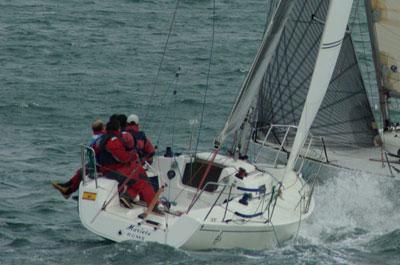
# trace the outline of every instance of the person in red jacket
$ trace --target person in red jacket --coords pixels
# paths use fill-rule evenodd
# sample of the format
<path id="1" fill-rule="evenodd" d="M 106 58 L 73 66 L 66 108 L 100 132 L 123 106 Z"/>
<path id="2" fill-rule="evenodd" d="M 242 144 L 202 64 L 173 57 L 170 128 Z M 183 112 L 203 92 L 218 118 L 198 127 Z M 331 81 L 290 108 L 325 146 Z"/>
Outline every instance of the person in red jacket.
<path id="1" fill-rule="evenodd" d="M 130 133 L 133 137 L 135 142 L 135 149 L 139 156 L 140 160 L 143 165 L 147 162 L 147 163 L 152 164 L 153 160 L 153 157 L 155 153 L 155 149 L 150 139 L 146 136 L 144 132 L 140 130 L 139 125 L 139 118 L 136 114 L 132 114 L 128 116 L 127 121 L 127 125 L 125 129 L 125 131 Z"/>
<path id="2" fill-rule="evenodd" d="M 96 158 L 98 166 L 98 172 L 109 178 L 117 180 L 121 184 L 125 182 L 126 178 L 130 180 L 125 183 L 128 184 L 127 193 L 131 199 L 136 197 L 139 193 L 140 198 L 148 204 L 151 202 L 155 194 L 152 186 L 147 177 L 144 169 L 138 162 L 138 156 L 133 147 L 133 138 L 129 133 L 121 134 L 120 131 L 120 123 L 116 115 L 112 115 L 107 125 L 107 132 L 103 134 L 94 141 L 92 145 L 96 153 Z M 68 182 L 64 183 L 52 182 L 53 186 L 67 199 L 71 194 L 77 190 L 82 179 L 82 172 L 80 168 L 73 177 Z"/>
<path id="3" fill-rule="evenodd" d="M 56 181 L 52 182 L 53 187 L 59 191 L 64 197 L 64 198 L 68 199 L 72 193 L 74 193 L 79 187 L 80 183 L 82 180 L 82 168 L 79 168 L 67 183 L 60 183 Z M 92 138 L 90 142 L 90 147 L 94 147 L 96 143 L 96 139 L 97 141 L 105 132 L 105 126 L 103 122 L 99 119 L 96 119 L 92 124 Z"/>
<path id="4" fill-rule="evenodd" d="M 98 163 L 100 166 L 100 170 L 105 177 L 117 180 L 121 184 L 123 183 L 128 184 L 127 193 L 133 200 L 138 194 L 143 201 L 144 201 L 149 205 L 155 194 L 153 188 L 146 175 L 146 172 L 138 161 L 138 157 L 136 153 L 127 151 L 124 141 L 120 132 L 120 124 L 118 120 L 114 119 L 109 121 L 107 124 L 107 133 L 101 137 L 95 149 Z"/>
<path id="5" fill-rule="evenodd" d="M 115 118 L 116 119 L 120 122 L 120 129 L 126 150 L 129 152 L 132 152 L 137 154 L 135 149 L 134 146 L 135 145 L 133 136 L 125 130 L 127 125 L 127 116 L 123 114 L 115 114 L 110 117 L 110 120 Z"/>

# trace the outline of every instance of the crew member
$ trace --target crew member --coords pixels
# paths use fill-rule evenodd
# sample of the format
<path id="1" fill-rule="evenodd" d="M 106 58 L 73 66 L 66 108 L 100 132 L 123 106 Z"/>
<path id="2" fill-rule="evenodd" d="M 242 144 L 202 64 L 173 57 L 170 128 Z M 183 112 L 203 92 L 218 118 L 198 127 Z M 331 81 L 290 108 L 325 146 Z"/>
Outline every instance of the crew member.
<path id="1" fill-rule="evenodd" d="M 153 157 L 155 153 L 155 149 L 151 142 L 151 140 L 147 137 L 146 136 L 144 132 L 140 130 L 139 125 L 139 118 L 136 114 L 132 114 L 128 116 L 127 121 L 127 125 L 125 129 L 128 132 L 132 135 L 135 142 L 135 149 L 139 156 L 140 160 L 143 165 L 147 162 L 148 164 L 152 164 L 153 160 Z"/>
<path id="2" fill-rule="evenodd" d="M 56 181 L 52 182 L 53 187 L 59 191 L 66 199 L 68 199 L 72 193 L 76 191 L 79 187 L 80 183 L 82 179 L 82 170 L 80 167 L 75 173 L 68 182 L 64 183 L 60 183 Z M 105 132 L 105 127 L 104 123 L 100 119 L 96 119 L 92 124 L 92 138 L 89 144 L 92 148 L 95 146 L 96 142 Z"/>
<path id="3" fill-rule="evenodd" d="M 149 205 L 155 194 L 152 186 L 148 179 L 144 170 L 140 163 L 137 162 L 138 158 L 137 154 L 132 152 L 128 152 L 120 133 L 120 124 L 118 120 L 114 119 L 107 122 L 107 132 L 100 140 L 96 146 L 95 152 L 96 151 L 98 162 L 100 165 L 100 171 L 108 178 L 117 180 L 120 184 L 125 182 L 128 185 L 127 192 L 133 200 L 139 193 L 140 198 Z M 126 182 L 126 178 L 128 178 L 129 182 Z"/>

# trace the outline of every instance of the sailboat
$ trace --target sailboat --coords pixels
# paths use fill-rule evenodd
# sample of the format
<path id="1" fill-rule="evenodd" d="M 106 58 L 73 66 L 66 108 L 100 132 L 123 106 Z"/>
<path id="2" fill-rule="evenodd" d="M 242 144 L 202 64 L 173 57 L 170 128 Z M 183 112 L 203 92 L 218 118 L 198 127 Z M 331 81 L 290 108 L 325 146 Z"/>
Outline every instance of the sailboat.
<path id="1" fill-rule="evenodd" d="M 374 103 L 380 106 L 379 108 L 382 118 L 383 124 L 381 128 L 383 132 L 381 131 L 384 148 L 386 152 L 400 156 L 400 141 L 398 132 L 400 128 L 397 128 L 399 124 L 396 119 L 392 120 L 390 116 L 390 100 L 396 101 L 400 96 L 400 75 L 397 68 L 400 61 L 400 51 L 397 45 L 396 34 L 400 34 L 399 20 L 398 16 L 400 13 L 400 3 L 397 1 L 366 1 L 366 8 L 371 42 L 373 53 L 373 58 L 375 65 L 379 97 L 379 102 Z"/>
<path id="2" fill-rule="evenodd" d="M 155 182 L 156 198 L 166 205 L 162 214 L 151 211 L 154 204 L 146 205 L 140 201 L 135 201 L 133 208 L 125 208 L 120 204 L 118 182 L 97 175 L 94 150 L 87 146 L 82 146 L 82 158 L 83 180 L 79 189 L 79 216 L 84 227 L 102 237 L 118 242 L 129 240 L 145 242 L 155 242 L 178 248 L 193 250 L 238 248 L 253 249 L 262 249 L 271 248 L 295 237 L 302 222 L 312 214 L 314 208 L 313 189 L 304 179 L 313 179 L 313 175 L 303 176 L 300 168 L 295 168 L 301 159 L 299 155 L 304 143 L 310 138 L 309 131 L 330 83 L 346 32 L 347 24 L 352 5 L 352 0 L 303 0 L 284 0 L 277 4 L 259 49 L 225 125 L 214 143 L 214 151 L 194 154 L 175 154 L 171 152 L 155 157 L 152 165 L 148 165 L 147 176 Z M 252 107 L 265 81 L 265 73 L 280 53 L 279 44 L 282 40 L 287 41 L 285 34 L 293 28 L 304 23 L 308 24 L 318 37 L 318 48 L 316 52 L 307 55 L 313 60 L 312 66 L 304 65 L 313 69 L 304 107 L 298 124 L 287 126 L 287 130 L 296 131 L 291 153 L 287 164 L 280 164 L 277 156 L 274 163 L 253 163 L 246 159 L 240 147 L 238 133 L 243 129 L 247 119 L 253 112 Z M 234 136 L 235 153 L 231 154 L 222 154 L 222 148 L 227 139 Z M 303 22 L 299 20 L 299 14 L 304 12 L 309 21 Z"/>
<path id="3" fill-rule="evenodd" d="M 303 157 L 307 158 L 305 168 L 322 168 L 325 174 L 333 173 L 334 175 L 344 170 L 368 172 L 376 175 L 396 177 L 400 175 L 399 154 L 400 156 L 400 133 L 389 117 L 389 103 L 398 97 L 400 89 L 399 74 L 397 70 L 400 53 L 394 40 L 396 32 L 400 32 L 398 20 L 400 7 L 399 1 L 383 1 L 359 0 L 353 8 L 354 15 L 360 24 L 368 25 L 366 34 L 356 27 L 349 27 L 343 41 L 342 48 L 325 97 L 312 126 L 310 131 L 315 137 L 301 152 Z M 249 123 L 254 136 L 248 145 L 256 162 L 271 160 L 269 153 L 281 152 L 280 161 L 286 161 L 286 155 L 292 151 L 290 144 L 296 135 L 285 132 L 284 127 L 276 127 L 275 124 L 297 124 L 301 117 L 301 110 L 305 106 L 305 99 L 313 70 L 313 60 L 309 55 L 318 52 L 318 34 L 309 26 L 320 21 L 317 16 L 313 16 L 314 23 L 307 20 L 307 16 L 299 11 L 298 20 L 303 22 L 286 31 L 278 46 L 278 54 L 265 72 L 263 87 L 260 89 L 259 100 L 255 105 L 253 118 Z M 362 37 L 363 53 L 372 52 L 370 71 L 359 63 L 353 43 L 353 32 Z M 281 147 L 281 142 L 285 137 L 286 144 Z"/>

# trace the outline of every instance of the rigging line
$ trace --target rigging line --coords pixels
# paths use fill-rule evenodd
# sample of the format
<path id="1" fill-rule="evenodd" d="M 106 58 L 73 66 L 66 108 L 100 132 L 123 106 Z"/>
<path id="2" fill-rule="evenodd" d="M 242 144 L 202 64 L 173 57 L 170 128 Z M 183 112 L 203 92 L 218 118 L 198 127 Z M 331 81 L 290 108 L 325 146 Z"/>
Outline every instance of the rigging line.
<path id="1" fill-rule="evenodd" d="M 267 81 L 272 81 L 270 79 Z M 358 83 L 358 80 L 357 81 Z"/>
<path id="2" fill-rule="evenodd" d="M 287 54 L 289 49 L 287 49 L 287 45 L 285 45 L 285 42 L 286 30 L 283 31 L 283 35 L 280 39 L 279 41 L 280 47 L 282 43 L 282 45 L 284 49 L 282 54 L 283 58 L 287 57 Z M 280 61 L 277 57 L 279 57 L 279 51 L 282 49 L 277 49 L 276 57 L 275 62 L 277 62 L 276 67 L 277 65 L 277 70 L 278 82 L 281 83 L 282 81 L 280 74 L 281 64 L 279 64 L 279 60 Z M 289 35 L 291 33 L 290 37 L 287 42 L 289 44 L 292 40 L 295 35 L 296 34 L 294 34 L 299 25 L 300 24 L 294 24 L 294 28 L 291 28 L 290 33 L 288 29 L 287 31 Z M 305 10 L 307 3 L 304 3 L 298 12 L 297 18 L 298 20 Z M 278 98 L 280 103 L 283 104 L 281 100 L 282 96 L 282 93 L 279 93 L 279 98 Z M 306 34 L 304 34 L 300 41 L 297 45 L 298 48 L 299 46 Z M 286 71 L 282 74 L 285 74 L 289 68 L 289 64 L 286 65 Z M 290 59 L 290 63 L 293 59 L 294 57 L 294 54 L 293 54 Z M 281 68 L 284 68 L 283 64 Z"/>
<path id="3" fill-rule="evenodd" d="M 212 35 L 210 51 L 208 68 L 206 81 L 206 85 L 203 100 L 202 110 L 199 124 L 199 128 L 198 132 L 196 145 L 195 150 L 195 156 L 196 156 L 200 139 L 202 126 L 203 124 L 205 109 L 206 102 L 208 89 L 209 87 L 209 82 L 211 69 L 213 53 L 214 44 L 215 36 L 215 17 L 216 13 L 215 8 L 216 10 L 215 4 L 216 0 L 213 0 L 213 6 L 212 27 Z"/>
<path id="4" fill-rule="evenodd" d="M 201 191 L 199 195 L 198 194 L 198 193 L 201 187 L 202 189 L 203 184 L 207 185 L 208 184 L 203 182 L 205 181 L 209 173 L 213 163 L 220 149 L 220 147 L 215 147 L 214 151 L 213 151 L 211 159 L 208 162 L 207 167 L 197 187 L 196 192 L 193 197 L 191 202 L 186 212 L 187 213 L 188 213 L 196 202 L 197 199 L 200 198 L 201 194 Z M 214 2 L 215 4 L 215 1 Z"/>
<path id="5" fill-rule="evenodd" d="M 168 88 L 160 100 L 160 104 L 155 106 L 161 106 L 164 100 L 168 99 L 170 95 L 171 90 L 172 90 L 174 86 L 175 91 L 177 86 L 178 86 L 179 76 L 179 74 L 180 68 L 179 68 L 175 76 L 175 78 L 174 80 Z M 157 135 L 156 145 L 158 146 L 160 142 L 162 130 L 167 121 L 167 112 L 168 114 L 167 110 L 161 122 L 158 123 L 158 128 L 154 131 L 158 132 Z M 175 101 L 175 94 L 173 94 L 174 98 Z M 176 106 L 175 103 L 174 106 Z"/>
<path id="6" fill-rule="evenodd" d="M 300 95 L 306 94 L 303 92 L 307 91 L 307 87 L 305 85 L 309 82 L 312 75 L 312 71 L 305 76 L 305 77 L 298 86 L 294 87 L 293 91 L 288 91 L 284 90 L 280 97 L 287 94 L 288 100 L 293 100 L 293 99 L 296 95 L 296 94 L 300 93 Z M 274 108 L 276 111 L 283 109 L 286 105 L 287 104 L 282 104 L 281 100 L 274 99 L 279 102 L 277 102 L 278 107 Z M 295 75 L 296 73 L 294 73 L 292 78 L 290 79 L 288 85 L 286 86 L 290 87 L 290 85 L 289 85 L 296 77 Z M 280 86 L 275 90 L 278 91 L 274 94 L 278 94 L 278 92 L 282 92 L 281 86 Z M 298 74 L 299 72 L 300 71 L 296 71 L 297 73 Z"/>
<path id="7" fill-rule="evenodd" d="M 304 104 L 304 100 L 301 100 L 297 101 L 295 108 L 298 108 Z M 290 114 L 291 112 L 291 110 L 287 110 L 286 112 L 282 113 L 281 112 L 281 116 L 285 116 L 284 117 Z M 289 95 L 289 98 L 292 99 L 294 95 L 298 94 L 296 92 L 291 95 Z M 356 95 L 361 93 L 360 92 L 359 90 L 358 93 L 351 92 L 353 93 L 350 95 L 358 96 Z M 340 103 L 341 99 L 338 100 L 333 102 L 336 102 L 333 104 L 339 103 Z M 276 109 L 276 111 L 281 110 L 283 106 L 281 107 Z M 333 82 L 331 82 L 330 87 L 333 85 Z M 345 72 L 341 72 L 339 73 L 340 75 Z M 330 96 L 330 93 L 328 93 L 328 96 Z M 321 109 L 323 109 L 327 106 L 325 106 Z M 331 87 L 330 90 L 331 91 L 332 91 Z M 351 68 L 350 66 L 349 69 Z M 330 103 L 332 104 L 334 103 Z"/>
<path id="8" fill-rule="evenodd" d="M 286 44 L 286 41 L 285 43 L 286 37 L 286 33 L 281 40 L 284 50 L 283 57 L 285 60 L 286 66 L 282 66 L 283 71 L 283 77 L 287 77 L 288 76 L 289 68 L 291 64 L 295 58 L 295 54 L 291 55 L 289 60 L 288 57 L 289 45 L 291 44 L 296 32 L 298 27 L 300 27 L 300 26 L 297 22 L 294 27 L 291 30 L 291 34 L 289 39 Z M 296 20 L 300 19 L 300 17 L 305 11 L 307 3 L 304 3 L 304 4 L 299 11 L 299 13 Z M 306 34 L 303 34 L 303 35 L 297 44 L 296 49 L 297 50 L 303 41 L 304 37 L 305 38 Z M 278 100 L 281 105 L 285 104 L 282 99 L 282 98 L 283 93 L 279 93 L 279 97 Z M 283 78 L 279 78 L 280 76 L 279 74 L 278 76 L 278 81 L 279 85 L 283 82 Z M 289 101 L 291 105 L 293 105 L 293 101 Z M 308 27 L 307 29 L 306 27 L 306 32 L 307 32 L 310 27 Z M 279 73 L 281 68 L 278 64 L 279 71 Z M 308 23 L 311 24 L 311 21 Z"/>
<path id="9" fill-rule="evenodd" d="M 318 130 L 319 132 L 318 134 L 320 137 L 321 133 L 328 131 L 328 127 L 331 130 L 334 128 L 343 130 L 340 133 L 339 130 L 333 133 L 331 131 L 330 134 L 337 135 L 341 133 L 346 130 L 350 130 L 350 129 L 356 133 L 357 129 L 352 127 L 353 126 L 347 126 L 347 124 L 359 122 L 358 124 L 360 124 L 360 122 L 364 123 L 365 121 L 369 116 L 363 115 L 365 116 L 358 116 L 353 118 L 349 118 L 345 120 L 341 119 L 331 120 L 329 122 L 325 122 L 325 119 L 322 120 L 315 124 L 312 128 L 314 130 Z M 346 113 L 347 112 L 342 113 L 345 115 Z M 329 134 L 324 134 L 327 135 Z"/>
<path id="10" fill-rule="evenodd" d="M 276 8 L 278 2 L 276 1 L 267 1 L 267 7 L 266 5 L 267 10 L 266 19 L 264 30 L 264 35 L 270 22 L 273 14 Z"/>
<path id="11" fill-rule="evenodd" d="M 270 222 L 273 229 L 274 234 L 277 244 L 279 248 L 282 246 L 278 238 L 278 237 L 275 227 L 272 222 L 271 220 Z"/>
<path id="12" fill-rule="evenodd" d="M 175 86 L 175 88 L 178 84 L 179 79 L 181 71 L 181 67 L 179 66 L 176 72 L 174 77 L 175 77 L 168 87 L 167 91 L 165 91 L 164 95 L 162 95 L 161 99 L 160 99 L 158 104 L 155 104 L 155 106 L 162 106 L 162 105 L 167 98 L 169 94 L 171 89 Z"/>
<path id="13" fill-rule="evenodd" d="M 304 91 L 302 91 L 306 89 L 305 85 L 307 81 L 308 82 L 312 75 L 312 73 L 306 76 L 302 82 L 302 83 L 295 87 L 294 93 L 290 94 L 290 91 L 289 93 L 288 100 L 292 100 L 290 99 L 294 96 L 296 96 L 297 92 L 302 92 L 301 95 L 304 94 Z M 276 116 L 277 112 L 283 109 L 284 105 L 280 104 L 279 106 L 271 109 L 272 115 Z M 279 112 L 280 116 L 285 116 L 290 112 L 292 112 L 292 110 L 289 110 L 285 113 Z M 304 104 L 305 99 L 301 99 L 297 102 L 301 102 L 302 103 L 298 104 L 296 108 L 295 109 L 303 104 Z M 276 94 L 275 92 L 274 96 Z M 289 85 L 288 87 L 290 87 Z M 301 89 L 302 88 L 304 89 Z M 276 100 L 275 101 L 276 103 Z"/>
<path id="14" fill-rule="evenodd" d="M 364 121 L 365 117 L 365 116 L 356 118 L 352 119 L 344 120 L 338 121 L 340 120 L 330 122 L 328 123 L 321 123 L 317 125 L 319 126 L 313 126 L 312 128 L 315 130 L 320 128 L 324 129 L 333 125 L 335 126 L 337 125 L 341 125 L 358 121 Z M 347 132 L 343 131 L 341 132 L 336 132 L 333 134 L 337 135 L 344 134 Z M 361 132 L 361 128 L 360 131 L 359 131 L 356 129 L 352 129 L 352 130 L 347 133 L 358 132 Z M 318 136 L 326 136 L 329 134 L 323 134 L 319 133 Z M 345 129 L 344 127 L 343 129 Z"/>
<path id="15" fill-rule="evenodd" d="M 171 136 L 171 146 L 172 152 L 174 149 L 174 139 L 175 133 L 176 117 L 176 112 L 177 102 L 176 97 L 177 91 L 176 88 L 173 92 L 174 98 L 174 103 L 173 120 Z"/>
<path id="16" fill-rule="evenodd" d="M 168 33 L 167 38 L 164 45 L 163 50 L 162 56 L 159 64 L 155 79 L 154 78 L 152 91 L 151 93 L 146 106 L 146 110 L 144 116 L 144 121 L 148 120 L 147 119 L 148 113 L 150 109 L 151 104 L 154 97 L 155 91 L 159 77 L 163 63 L 165 58 L 166 52 L 169 42 L 170 37 L 173 30 L 173 27 L 175 23 L 176 14 L 179 6 L 180 0 L 177 0 L 176 3 L 171 22 L 169 26 L 169 30 Z"/>
<path id="17" fill-rule="evenodd" d="M 286 67 L 284 75 L 286 80 L 287 79 L 289 78 L 289 69 L 291 62 L 290 62 L 288 57 L 286 55 L 285 57 L 286 63 L 287 67 Z M 292 100 L 288 101 L 290 102 L 290 107 L 291 105 L 292 109 L 294 108 L 293 103 L 293 101 Z M 295 119 L 295 115 L 293 111 L 292 113 L 292 118 L 293 122 Z M 278 83 L 279 87 L 283 82 L 279 81 L 279 85 Z M 287 48 L 289 45 L 290 44 L 287 44 Z"/>
<path id="18" fill-rule="evenodd" d="M 289 95 L 289 100 L 292 100 L 292 97 L 296 95 L 297 93 L 302 92 L 299 88 L 306 84 L 310 79 L 312 75 L 312 70 L 311 73 L 307 74 L 305 78 L 303 79 L 299 85 L 295 87 L 294 92 L 293 94 Z M 305 54 L 302 59 L 303 62 L 308 60 L 306 59 L 309 58 L 309 54 L 319 42 L 319 38 L 317 38 L 313 43 Z M 288 87 L 292 82 L 295 78 L 296 78 L 298 73 L 301 71 L 301 66 L 298 70 L 293 73 L 292 77 L 288 80 L 287 85 Z M 274 95 L 273 93 L 273 98 L 275 98 L 280 90 L 281 89 L 276 89 Z M 296 54 L 296 52 L 295 51 L 291 57 L 291 63 L 293 62 Z M 281 109 L 285 105 L 281 103 L 278 107 L 277 110 Z M 296 50 L 298 50 L 300 46 L 300 44 L 295 47 Z M 306 90 L 308 88 L 302 87 Z M 311 64 L 314 65 L 315 63 Z M 309 30 L 305 31 L 308 32 L 308 31 Z"/>
<path id="19" fill-rule="evenodd" d="M 294 62 L 298 53 L 302 43 L 309 43 L 309 41 L 304 37 L 306 36 L 308 32 L 313 36 L 314 41 L 312 41 L 307 52 L 305 52 L 303 57 L 301 61 L 298 62 L 303 66 L 306 61 L 308 64 L 308 58 L 310 58 L 309 54 L 320 41 L 321 32 L 317 31 L 311 27 L 312 21 L 310 21 L 309 27 L 305 28 L 304 32 L 301 36 L 301 37 L 292 54 L 290 59 L 290 63 Z M 303 67 L 299 67 L 293 74 L 291 78 L 289 79 L 288 84 L 289 85 L 297 76 L 297 75 L 300 71 L 303 72 Z M 291 30 L 292 34 L 292 38 L 296 33 L 296 31 L 297 25 Z M 322 2 L 322 0 L 314 12 L 314 14 L 317 13 L 321 6 Z M 315 60 L 311 60 L 313 61 L 309 66 L 313 67 L 315 63 Z M 274 96 L 275 98 L 275 96 L 279 90 L 274 90 L 276 91 Z M 302 81 L 304 82 L 308 81 L 307 78 Z M 279 109 L 283 108 L 282 107 L 282 104 L 281 103 Z M 287 66 L 286 71 L 290 70 Z M 305 9 L 301 9 L 300 11 L 301 12 Z M 289 41 L 290 45 L 293 42 Z M 274 59 L 278 61 L 278 58 Z M 279 71 L 281 70 L 277 69 L 275 70 Z M 302 14 L 300 12 L 299 16 Z M 309 76 L 311 77 L 312 73 Z M 295 92 L 296 94 L 296 89 Z"/>
<path id="20" fill-rule="evenodd" d="M 361 128 L 359 130 L 355 130 L 350 127 L 346 126 L 347 124 L 352 123 L 361 122 L 365 121 L 365 117 L 361 117 L 357 118 L 343 121 L 336 121 L 329 123 L 321 123 L 317 125 L 319 126 L 314 126 L 311 128 L 315 131 L 318 130 L 318 136 L 326 136 L 330 138 L 330 139 L 334 138 L 336 139 L 340 138 L 341 135 L 346 136 L 346 135 L 361 134 L 360 137 L 365 135 L 365 130 Z M 333 134 L 331 130 L 336 130 L 334 129 L 338 130 Z M 346 139 L 348 138 L 343 138 Z"/>
<path id="21" fill-rule="evenodd" d="M 295 237 L 294 238 L 293 242 L 296 243 L 299 233 L 302 220 L 302 203 L 303 197 L 300 198 L 299 207 L 299 213 L 300 213 L 298 225 Z"/>
<path id="22" fill-rule="evenodd" d="M 358 83 L 357 87 L 363 87 L 359 90 L 355 90 L 348 94 L 348 95 L 340 97 L 337 100 L 336 97 L 332 100 L 330 100 L 330 103 L 326 104 L 319 110 L 321 111 L 326 110 L 328 108 L 334 105 L 343 103 L 343 102 L 351 99 L 355 97 L 355 100 L 360 100 L 363 102 L 367 102 L 365 103 L 369 106 L 369 102 L 367 98 L 361 99 L 360 99 L 360 95 L 363 95 L 362 91 L 365 91 L 365 86 L 363 86 L 362 79 L 358 80 L 352 80 L 357 82 L 354 83 Z M 369 107 L 365 109 L 372 116 L 372 114 L 370 109 Z M 321 112 L 321 117 L 326 116 L 330 117 L 330 115 L 325 115 Z M 334 87 L 338 85 L 336 81 L 336 84 L 330 84 Z M 336 95 L 342 91 L 338 91 L 334 94 Z M 350 79 L 348 78 L 346 79 L 350 82 L 352 81 L 347 79 Z M 339 119 L 335 119 L 338 120 L 339 122 Z"/>

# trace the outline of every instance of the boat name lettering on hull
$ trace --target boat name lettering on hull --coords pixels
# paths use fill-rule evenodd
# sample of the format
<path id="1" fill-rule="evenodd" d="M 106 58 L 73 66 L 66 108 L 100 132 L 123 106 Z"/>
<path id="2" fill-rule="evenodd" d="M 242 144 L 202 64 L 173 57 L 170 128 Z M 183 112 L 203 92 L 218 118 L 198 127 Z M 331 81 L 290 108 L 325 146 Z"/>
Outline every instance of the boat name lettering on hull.
<path id="1" fill-rule="evenodd" d="M 132 224 L 126 228 L 127 232 L 126 235 L 131 238 L 135 240 L 138 240 L 143 241 L 147 238 L 152 234 L 152 230 L 139 226 L 135 224 Z"/>

